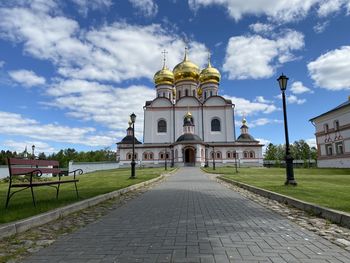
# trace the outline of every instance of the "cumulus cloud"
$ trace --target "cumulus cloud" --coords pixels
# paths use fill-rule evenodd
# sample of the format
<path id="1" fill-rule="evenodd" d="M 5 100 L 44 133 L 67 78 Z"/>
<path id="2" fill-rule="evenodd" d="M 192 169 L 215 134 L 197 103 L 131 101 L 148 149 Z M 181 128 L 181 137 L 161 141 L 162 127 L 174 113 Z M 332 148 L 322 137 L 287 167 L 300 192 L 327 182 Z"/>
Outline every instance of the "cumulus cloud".
<path id="1" fill-rule="evenodd" d="M 309 138 L 311 139 L 307 139 L 305 140 L 307 144 L 311 147 L 313 147 L 317 148 L 317 146 L 316 139 L 314 138 Z"/>
<path id="2" fill-rule="evenodd" d="M 307 65 L 310 77 L 312 78 L 319 87 L 324 88 L 330 90 L 345 90 L 350 89 L 350 46 L 343 46 L 343 47 L 328 52 L 322 55 L 315 60 L 311 62 Z"/>
<path id="3" fill-rule="evenodd" d="M 18 152 L 23 152 L 27 146 L 27 152 L 31 153 L 31 146 L 35 144 L 35 155 L 36 155 L 43 152 L 47 154 L 50 154 L 54 152 L 57 152 L 58 150 L 46 143 L 41 141 L 28 140 L 22 141 L 7 140 L 3 142 L 3 144 L 6 148 L 7 149 Z"/>
<path id="4" fill-rule="evenodd" d="M 262 96 L 256 96 L 255 101 L 261 103 L 272 103 L 272 101 L 266 99 Z"/>
<path id="5" fill-rule="evenodd" d="M 132 5 L 135 8 L 146 17 L 153 17 L 157 14 L 158 10 L 158 7 L 156 3 L 152 0 L 129 0 L 129 1 Z"/>
<path id="6" fill-rule="evenodd" d="M 264 118 L 260 118 L 258 119 L 253 120 L 249 123 L 249 127 L 252 128 L 258 126 L 263 126 L 269 124 L 279 124 L 284 122 L 282 120 L 274 119 Z"/>
<path id="7" fill-rule="evenodd" d="M 329 25 L 329 21 L 325 21 L 323 22 L 318 22 L 313 28 L 316 34 L 317 32 L 318 34 L 324 32 L 328 25 Z"/>
<path id="8" fill-rule="evenodd" d="M 269 114 L 279 109 L 274 105 L 275 104 L 269 103 L 253 102 L 243 98 L 234 97 L 226 95 L 222 95 L 226 98 L 232 100 L 233 104 L 235 104 L 235 111 L 238 116 L 243 116 L 254 115 L 260 113 L 262 113 Z"/>
<path id="9" fill-rule="evenodd" d="M 286 99 L 287 103 L 292 104 L 299 104 L 297 105 L 304 104 L 306 101 L 306 99 L 300 99 L 295 95 L 286 95 Z M 274 97 L 281 100 L 282 100 L 282 95 L 280 94 L 276 96 Z"/>
<path id="10" fill-rule="evenodd" d="M 46 82 L 45 78 L 37 75 L 35 72 L 28 70 L 27 70 L 21 69 L 23 70 L 10 71 L 8 72 L 11 78 L 18 83 L 24 86 L 28 87 L 44 85 Z"/>
<path id="11" fill-rule="evenodd" d="M 161 66 L 161 52 L 164 48 L 170 50 L 167 61 L 171 68 L 183 58 L 185 44 L 179 36 L 164 29 L 158 24 L 144 26 L 132 25 L 120 22 L 84 31 L 75 20 L 61 16 L 55 16 L 45 13 L 36 13 L 30 8 L 0 8 L 0 37 L 24 44 L 24 52 L 42 60 L 49 60 L 57 67 L 58 73 L 65 77 L 83 79 L 119 82 L 129 79 L 147 78 L 152 79 L 153 75 Z M 189 43 L 190 53 L 190 59 L 201 66 L 205 65 L 207 52 L 204 44 L 193 41 Z"/>
<path id="12" fill-rule="evenodd" d="M 249 25 L 249 27 L 253 32 L 258 33 L 264 34 L 267 33 L 271 33 L 271 32 L 274 28 L 275 27 L 271 24 L 262 23 L 258 22 L 259 23 L 256 23 Z"/>
<path id="13" fill-rule="evenodd" d="M 228 73 L 229 79 L 254 79 L 267 78 L 273 75 L 278 64 L 287 62 L 296 59 L 291 52 L 300 49 L 304 46 L 304 37 L 302 33 L 295 31 L 289 30 L 285 35 L 276 39 L 272 39 L 264 38 L 258 35 L 248 36 L 238 36 L 230 38 L 227 46 L 225 60 L 224 58 L 223 70 Z"/>
<path id="14" fill-rule="evenodd" d="M 87 14 L 90 9 L 92 10 L 105 9 L 111 6 L 112 5 L 112 1 L 110 0 L 70 0 L 74 3 L 79 6 L 79 12 L 84 15 L 88 15 Z"/>
<path id="15" fill-rule="evenodd" d="M 19 114 L 0 111 L 0 134 L 11 135 L 18 135 L 40 140 L 45 140 L 85 145 L 90 146 L 96 146 L 103 147 L 112 145 L 115 141 L 111 134 L 104 135 L 96 134 L 95 128 L 87 127 L 79 128 L 59 125 L 54 123 L 45 124 L 29 118 L 26 118 Z"/>
<path id="16" fill-rule="evenodd" d="M 281 23 L 294 21 L 302 19 L 313 9 L 317 10 L 318 15 L 323 17 L 344 8 L 349 12 L 350 5 L 348 0 L 279 0 L 257 1 L 235 0 L 188 0 L 189 6 L 194 10 L 212 5 L 219 5 L 225 7 L 229 15 L 237 21 L 241 19 L 244 16 L 252 15 L 259 16 L 263 15 L 268 17 L 268 19 Z"/>
<path id="17" fill-rule="evenodd" d="M 302 82 L 298 81 L 294 82 L 293 82 L 291 86 L 291 91 L 293 94 L 297 94 L 308 93 L 306 92 L 310 93 L 312 93 L 314 92 L 310 89 L 304 86 Z"/>

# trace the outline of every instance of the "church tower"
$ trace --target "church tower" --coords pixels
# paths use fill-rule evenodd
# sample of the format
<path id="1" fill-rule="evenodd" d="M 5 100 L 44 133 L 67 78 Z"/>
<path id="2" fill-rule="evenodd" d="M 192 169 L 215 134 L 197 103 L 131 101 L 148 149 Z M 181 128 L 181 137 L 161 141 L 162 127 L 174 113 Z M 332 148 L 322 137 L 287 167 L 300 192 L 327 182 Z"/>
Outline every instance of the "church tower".
<path id="1" fill-rule="evenodd" d="M 201 72 L 199 77 L 200 87 L 199 87 L 201 95 L 201 101 L 205 101 L 209 97 L 218 95 L 218 90 L 219 84 L 221 77 L 220 73 L 216 68 L 212 67 L 210 60 L 210 54 L 208 54 L 208 64 L 207 68 L 203 69 Z"/>
<path id="2" fill-rule="evenodd" d="M 187 48 L 187 46 L 185 50 L 185 55 L 183 61 L 175 66 L 173 70 L 174 75 L 174 79 L 176 94 L 176 100 L 178 100 L 182 97 L 187 96 L 192 96 L 196 97 L 197 95 L 197 91 L 199 76 L 200 70 L 199 72 L 199 67 L 192 62 L 188 59 Z"/>
<path id="3" fill-rule="evenodd" d="M 167 98 L 171 101 L 173 101 L 173 98 L 174 76 L 173 72 L 168 69 L 166 65 L 166 59 L 165 57 L 166 51 L 163 51 L 164 56 L 163 61 L 163 65 L 162 69 L 155 73 L 154 78 L 153 77 L 154 81 L 156 87 L 157 97 L 163 97 Z"/>

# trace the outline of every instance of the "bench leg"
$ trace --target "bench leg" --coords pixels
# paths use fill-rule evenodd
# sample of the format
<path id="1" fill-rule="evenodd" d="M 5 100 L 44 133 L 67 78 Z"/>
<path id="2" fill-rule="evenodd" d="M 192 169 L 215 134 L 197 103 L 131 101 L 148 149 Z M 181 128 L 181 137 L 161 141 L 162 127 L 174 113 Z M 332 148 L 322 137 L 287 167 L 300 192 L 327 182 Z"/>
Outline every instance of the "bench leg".
<path id="1" fill-rule="evenodd" d="M 74 182 L 77 196 L 78 199 L 79 197 L 79 196 L 76 182 Z"/>
<path id="2" fill-rule="evenodd" d="M 32 199 L 33 201 L 34 207 L 36 207 L 35 199 L 34 194 L 33 187 L 31 186 Z"/>
<path id="3" fill-rule="evenodd" d="M 7 208 L 9 203 L 10 197 L 10 193 L 11 185 L 9 185 L 7 196 L 5 208 Z"/>
<path id="4" fill-rule="evenodd" d="M 58 199 L 59 192 L 60 184 L 58 184 L 56 194 L 56 199 Z"/>

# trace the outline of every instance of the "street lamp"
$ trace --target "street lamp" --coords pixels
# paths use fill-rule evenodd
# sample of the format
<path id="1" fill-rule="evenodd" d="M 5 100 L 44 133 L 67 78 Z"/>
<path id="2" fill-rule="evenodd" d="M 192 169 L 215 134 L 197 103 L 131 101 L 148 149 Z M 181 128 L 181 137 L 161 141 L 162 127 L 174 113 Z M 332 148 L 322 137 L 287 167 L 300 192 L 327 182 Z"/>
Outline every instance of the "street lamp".
<path id="1" fill-rule="evenodd" d="M 234 153 L 235 163 L 235 167 L 236 173 L 238 173 L 237 160 L 237 152 L 235 149 Z"/>
<path id="2" fill-rule="evenodd" d="M 294 178 L 293 163 L 293 158 L 290 152 L 289 138 L 288 135 L 288 126 L 287 121 L 286 102 L 285 93 L 287 86 L 288 79 L 282 72 L 282 74 L 277 80 L 279 84 L 282 94 L 283 109 L 284 119 L 285 139 L 286 143 L 285 162 L 286 160 L 286 178 L 285 185 L 289 185 L 289 184 L 294 186 L 298 185 Z"/>
<path id="3" fill-rule="evenodd" d="M 212 157 L 213 165 L 213 170 L 216 170 L 215 163 L 215 149 L 213 144 L 212 148 L 213 146 L 213 159 Z"/>
<path id="4" fill-rule="evenodd" d="M 130 179 L 135 179 L 135 133 L 134 126 L 136 118 L 136 116 L 133 112 L 130 116 L 130 119 L 132 123 L 132 153 L 131 170 L 131 174 Z"/>
<path id="5" fill-rule="evenodd" d="M 32 159 L 35 159 L 35 145 L 32 145 Z"/>

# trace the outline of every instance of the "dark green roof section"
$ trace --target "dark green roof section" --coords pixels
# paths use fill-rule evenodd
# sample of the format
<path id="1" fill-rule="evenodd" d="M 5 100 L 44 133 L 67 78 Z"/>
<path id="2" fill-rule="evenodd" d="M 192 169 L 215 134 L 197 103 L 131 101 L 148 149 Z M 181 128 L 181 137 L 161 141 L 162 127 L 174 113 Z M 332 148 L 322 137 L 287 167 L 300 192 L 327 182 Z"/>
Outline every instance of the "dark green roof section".
<path id="1" fill-rule="evenodd" d="M 345 102 L 330 110 L 322 114 L 310 119 L 309 121 L 311 121 L 311 122 L 316 119 L 323 116 L 335 111 L 336 111 L 342 108 L 346 107 L 350 105 L 350 99 Z"/>

